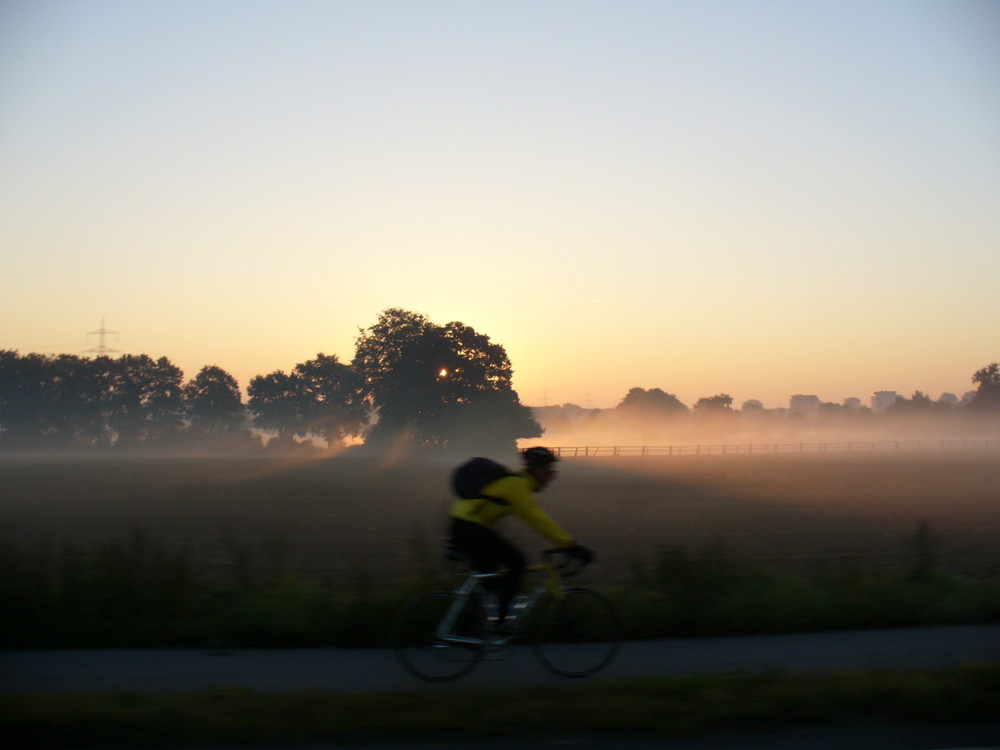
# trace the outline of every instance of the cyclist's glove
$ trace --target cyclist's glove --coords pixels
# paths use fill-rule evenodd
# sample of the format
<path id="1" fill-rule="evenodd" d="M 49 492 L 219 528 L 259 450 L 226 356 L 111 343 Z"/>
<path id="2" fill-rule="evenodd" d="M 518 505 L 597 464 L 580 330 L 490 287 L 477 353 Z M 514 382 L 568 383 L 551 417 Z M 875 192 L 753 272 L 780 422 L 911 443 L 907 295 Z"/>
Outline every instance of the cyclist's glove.
<path id="1" fill-rule="evenodd" d="M 595 554 L 591 549 L 580 544 L 575 544 L 568 548 L 567 549 L 567 555 L 580 561 L 584 564 L 589 564 L 594 562 L 596 558 Z"/>

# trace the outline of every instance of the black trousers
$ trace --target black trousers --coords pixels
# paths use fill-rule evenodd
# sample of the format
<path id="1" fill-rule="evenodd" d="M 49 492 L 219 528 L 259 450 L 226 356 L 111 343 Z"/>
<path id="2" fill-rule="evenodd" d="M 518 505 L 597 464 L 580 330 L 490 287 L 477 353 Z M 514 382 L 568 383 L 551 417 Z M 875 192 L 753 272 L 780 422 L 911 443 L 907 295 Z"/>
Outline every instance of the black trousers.
<path id="1" fill-rule="evenodd" d="M 453 518 L 451 525 L 451 540 L 454 548 L 468 556 L 474 568 L 480 572 L 495 572 L 503 567 L 508 572 L 500 577 L 483 580 L 484 588 L 496 592 L 498 599 L 501 618 L 505 615 L 510 602 L 518 593 L 526 565 L 526 559 L 519 549 L 492 529 L 463 519 Z"/>

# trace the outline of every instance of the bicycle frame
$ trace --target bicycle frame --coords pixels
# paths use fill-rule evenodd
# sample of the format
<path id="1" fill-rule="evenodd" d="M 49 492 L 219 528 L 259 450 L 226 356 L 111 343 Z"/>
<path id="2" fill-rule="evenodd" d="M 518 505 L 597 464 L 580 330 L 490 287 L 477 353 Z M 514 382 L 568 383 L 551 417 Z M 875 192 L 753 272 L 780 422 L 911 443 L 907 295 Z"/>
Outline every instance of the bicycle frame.
<path id="1" fill-rule="evenodd" d="M 463 609 L 467 606 L 469 600 L 473 595 L 483 593 L 482 580 L 499 576 L 504 574 L 499 572 L 487 573 L 481 573 L 470 570 L 459 585 L 452 592 L 457 597 L 438 625 L 435 634 L 438 639 L 449 643 L 479 645 L 484 643 L 484 639 L 456 635 L 451 632 L 454 625 Z"/>
<path id="2" fill-rule="evenodd" d="M 454 602 L 440 622 L 435 632 L 436 637 L 442 641 L 457 644 L 480 645 L 485 643 L 484 639 L 452 634 L 452 629 L 460 614 L 474 595 L 481 595 L 484 591 L 481 581 L 507 574 L 503 571 L 497 572 L 481 573 L 471 569 L 466 572 L 462 581 L 452 592 L 456 597 Z M 546 592 L 557 599 L 565 599 L 565 590 L 564 579 L 579 572 L 579 566 L 566 572 L 566 565 L 559 565 L 551 561 L 526 567 L 525 571 L 529 573 L 547 573 L 547 577 L 531 590 L 523 595 L 526 599 L 518 617 L 527 616 Z M 551 556 L 560 550 L 550 550 L 542 553 Z"/>

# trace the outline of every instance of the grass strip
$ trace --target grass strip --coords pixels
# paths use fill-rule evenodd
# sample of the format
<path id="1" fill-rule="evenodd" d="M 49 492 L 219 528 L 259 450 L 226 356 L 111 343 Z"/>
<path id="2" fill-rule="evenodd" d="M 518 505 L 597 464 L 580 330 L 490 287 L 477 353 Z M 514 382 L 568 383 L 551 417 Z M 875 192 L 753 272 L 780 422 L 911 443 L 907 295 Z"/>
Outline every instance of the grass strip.
<path id="1" fill-rule="evenodd" d="M 592 736 L 683 737 L 715 732 L 750 732 L 880 721 L 927 722 L 994 721 L 1000 700 L 1000 665 L 971 665 L 957 668 L 911 672 L 850 672 L 808 675 L 797 673 L 739 674 L 601 682 L 503 690 L 440 690 L 358 694 L 336 694 L 310 690 L 272 694 L 237 688 L 153 695 L 127 692 L 9 695 L 0 697 L 0 732 L 17 747 L 87 746 L 166 747 L 208 743 L 255 746 L 400 740 L 419 736 L 423 740 L 527 739 Z"/>

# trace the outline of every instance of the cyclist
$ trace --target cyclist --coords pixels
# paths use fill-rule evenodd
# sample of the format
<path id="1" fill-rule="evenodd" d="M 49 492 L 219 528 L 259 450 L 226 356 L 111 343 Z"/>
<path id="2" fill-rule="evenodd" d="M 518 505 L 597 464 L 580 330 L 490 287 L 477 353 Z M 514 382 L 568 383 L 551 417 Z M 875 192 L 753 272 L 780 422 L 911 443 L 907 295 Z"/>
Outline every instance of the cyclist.
<path id="1" fill-rule="evenodd" d="M 493 528 L 505 517 L 515 515 L 530 525 L 534 530 L 584 563 L 592 562 L 594 557 L 592 551 L 581 545 L 539 505 L 536 494 L 546 488 L 555 478 L 557 457 L 551 450 L 543 447 L 533 447 L 520 452 L 525 468 L 521 471 L 496 480 L 483 487 L 482 493 L 491 499 L 458 500 L 452 507 L 450 537 L 452 547 L 469 558 L 473 566 L 480 572 L 493 572 L 503 567 L 507 571 L 503 576 L 484 579 L 484 587 L 497 595 L 497 622 L 503 625 L 511 601 L 519 590 L 526 563 L 525 557 L 519 549 Z"/>

